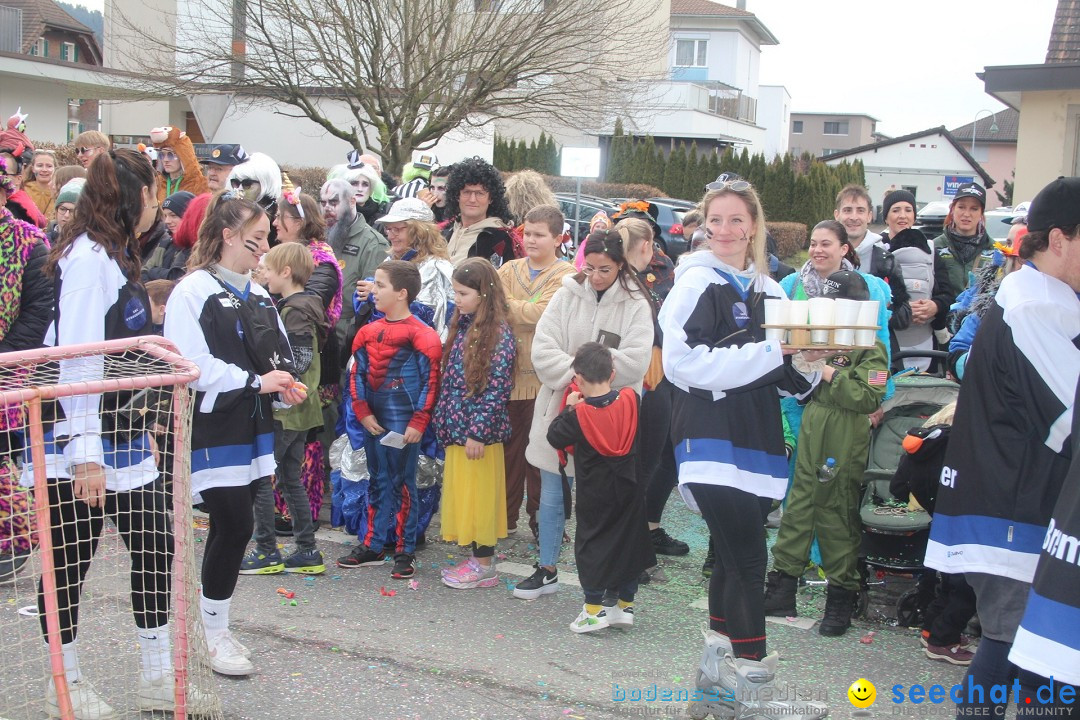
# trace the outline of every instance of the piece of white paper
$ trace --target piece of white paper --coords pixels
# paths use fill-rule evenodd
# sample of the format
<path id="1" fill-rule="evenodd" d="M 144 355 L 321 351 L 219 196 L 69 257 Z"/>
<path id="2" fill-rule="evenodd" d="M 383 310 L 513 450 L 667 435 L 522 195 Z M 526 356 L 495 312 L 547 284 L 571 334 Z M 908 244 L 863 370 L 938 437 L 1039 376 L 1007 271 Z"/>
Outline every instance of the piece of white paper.
<path id="1" fill-rule="evenodd" d="M 386 446 L 402 449 L 405 445 L 404 435 L 393 431 L 389 431 L 380 439 L 380 443 Z"/>

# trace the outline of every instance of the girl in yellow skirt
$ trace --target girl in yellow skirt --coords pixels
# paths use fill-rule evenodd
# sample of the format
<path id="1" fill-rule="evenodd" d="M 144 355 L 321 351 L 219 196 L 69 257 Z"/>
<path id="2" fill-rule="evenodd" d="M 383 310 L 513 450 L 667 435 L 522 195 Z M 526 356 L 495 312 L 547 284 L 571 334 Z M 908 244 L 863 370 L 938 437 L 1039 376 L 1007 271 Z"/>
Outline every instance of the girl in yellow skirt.
<path id="1" fill-rule="evenodd" d="M 494 587 L 499 581 L 493 560 L 496 541 L 507 536 L 503 443 L 509 439 L 511 430 L 507 409 L 513 384 L 515 353 L 514 335 L 506 321 L 506 299 L 495 269 L 485 258 L 468 258 L 452 274 L 455 308 L 443 354 L 440 392 L 434 415 L 435 432 L 440 445 L 446 448 L 441 517 L 443 538 L 462 546 L 471 545 L 471 556 L 455 567 L 443 569 L 443 583 L 452 588 Z"/>

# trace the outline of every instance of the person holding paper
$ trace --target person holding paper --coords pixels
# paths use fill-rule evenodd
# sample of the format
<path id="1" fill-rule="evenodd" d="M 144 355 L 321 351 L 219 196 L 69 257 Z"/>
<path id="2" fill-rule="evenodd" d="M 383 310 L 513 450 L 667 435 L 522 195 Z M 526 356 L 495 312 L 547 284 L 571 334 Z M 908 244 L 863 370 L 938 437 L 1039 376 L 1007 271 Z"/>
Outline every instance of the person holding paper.
<path id="1" fill-rule="evenodd" d="M 404 492 L 411 498 L 417 497 L 416 474 L 421 439 L 430 421 L 437 395 L 442 348 L 438 334 L 410 312 L 409 306 L 421 289 L 421 275 L 415 264 L 402 260 L 387 260 L 376 269 L 373 290 L 376 308 L 385 316 L 358 329 L 351 351 L 355 361 L 348 373 L 345 408 L 346 430 L 353 449 L 365 448 L 369 474 L 367 530 L 351 553 L 337 560 L 338 567 L 349 568 L 382 565 L 385 557 L 384 542 L 391 521 L 396 523 L 395 563 L 390 577 L 398 579 L 411 578 L 415 572 L 415 549 L 419 506 L 415 502 L 395 513 L 395 495 Z M 392 439 L 381 442 L 390 433 L 402 434 L 403 446 Z"/>

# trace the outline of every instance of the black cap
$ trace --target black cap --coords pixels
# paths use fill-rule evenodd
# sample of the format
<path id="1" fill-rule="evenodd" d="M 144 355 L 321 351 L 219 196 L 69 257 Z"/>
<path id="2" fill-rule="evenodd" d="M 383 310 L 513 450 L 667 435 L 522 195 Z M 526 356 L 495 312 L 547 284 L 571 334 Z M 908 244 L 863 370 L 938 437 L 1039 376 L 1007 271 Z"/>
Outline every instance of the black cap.
<path id="1" fill-rule="evenodd" d="M 986 195 L 986 190 L 981 186 L 973 182 L 961 184 L 957 189 L 952 202 L 954 203 L 958 200 L 964 197 L 971 197 L 978 200 L 983 209 L 985 209 Z"/>
<path id="2" fill-rule="evenodd" d="M 179 217 L 183 216 L 190 202 L 195 197 L 192 193 L 185 191 L 178 191 L 168 196 L 162 202 L 160 207 L 164 210 L 169 210 Z"/>
<path id="3" fill-rule="evenodd" d="M 249 155 L 240 144 L 223 144 L 215 147 L 208 158 L 204 162 L 217 165 L 234 166 L 241 164 L 249 159 Z"/>
<path id="4" fill-rule="evenodd" d="M 1060 228 L 1080 225 L 1080 177 L 1059 177 L 1041 190 L 1031 202 L 1027 217 L 1028 231 L 1048 231 L 1055 227 Z"/>
<path id="5" fill-rule="evenodd" d="M 845 270 L 841 270 L 830 275 L 823 283 L 823 297 L 834 297 L 862 301 L 870 299 L 868 287 L 866 281 L 858 272 Z"/>
<path id="6" fill-rule="evenodd" d="M 887 216 L 892 206 L 899 202 L 904 202 L 909 203 L 914 211 L 916 206 L 915 196 L 910 192 L 906 190 L 894 190 L 886 195 L 883 202 L 883 216 Z"/>

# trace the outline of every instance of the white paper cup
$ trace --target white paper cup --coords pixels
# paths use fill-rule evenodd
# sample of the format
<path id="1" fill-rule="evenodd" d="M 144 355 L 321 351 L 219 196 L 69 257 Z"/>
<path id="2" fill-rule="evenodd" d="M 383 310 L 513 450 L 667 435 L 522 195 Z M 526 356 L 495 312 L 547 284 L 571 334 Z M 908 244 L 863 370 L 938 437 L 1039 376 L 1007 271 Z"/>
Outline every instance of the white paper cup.
<path id="1" fill-rule="evenodd" d="M 787 304 L 788 314 L 788 320 L 787 324 L 792 325 L 806 325 L 808 321 L 808 301 L 804 300 L 792 300 Z"/>
<path id="2" fill-rule="evenodd" d="M 783 325 L 788 323 L 788 310 L 787 306 L 790 301 L 782 298 L 769 298 L 764 301 L 765 325 Z M 786 330 L 780 328 L 768 329 L 767 327 L 765 334 L 767 340 L 776 340 L 782 342 L 786 342 Z"/>
<path id="3" fill-rule="evenodd" d="M 817 326 L 827 326 L 833 324 L 835 309 L 835 301 L 830 298 L 819 297 L 808 300 L 809 319 L 811 327 L 811 344 L 818 345 L 828 345 L 831 331 L 827 329 L 821 330 L 813 329 Z"/>
<path id="4" fill-rule="evenodd" d="M 860 308 L 859 301 L 841 298 L 836 298 L 835 303 L 835 310 L 834 325 L 841 326 L 849 326 L 856 325 Z M 836 329 L 833 335 L 834 344 L 842 346 L 851 346 L 855 344 L 855 329 Z"/>
<path id="5" fill-rule="evenodd" d="M 855 324 L 862 326 L 875 326 L 878 324 L 879 306 L 879 301 L 875 300 L 859 302 L 859 310 L 857 319 Z M 858 330 L 855 334 L 855 343 L 857 346 L 868 347 L 873 346 L 876 341 L 876 330 Z"/>

